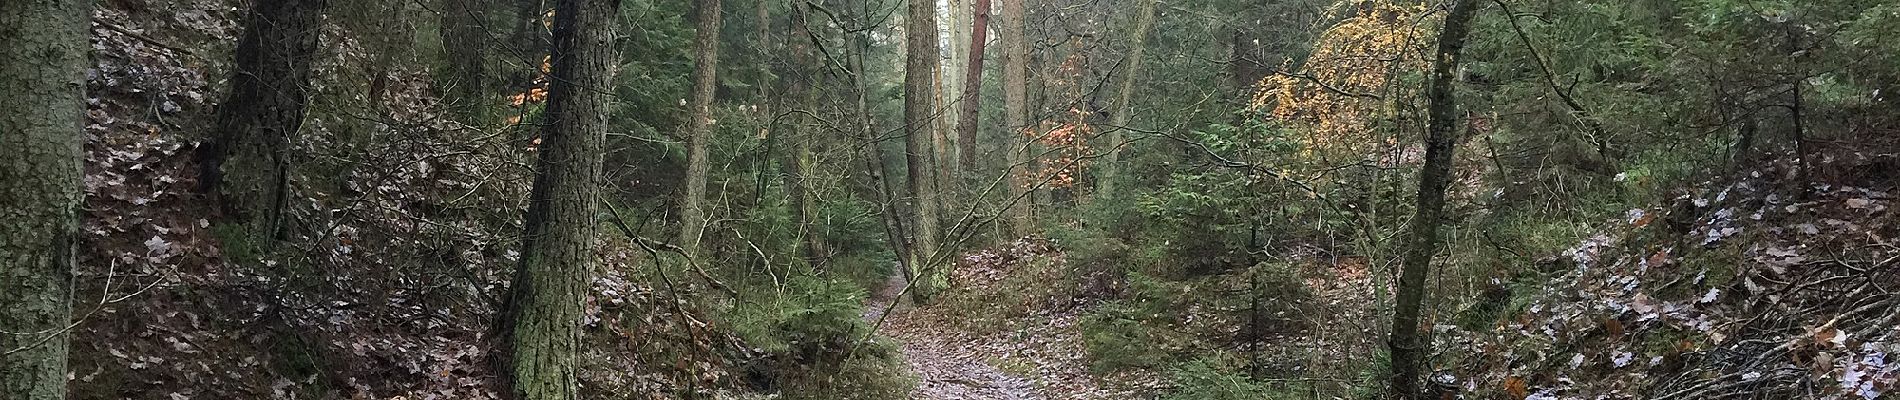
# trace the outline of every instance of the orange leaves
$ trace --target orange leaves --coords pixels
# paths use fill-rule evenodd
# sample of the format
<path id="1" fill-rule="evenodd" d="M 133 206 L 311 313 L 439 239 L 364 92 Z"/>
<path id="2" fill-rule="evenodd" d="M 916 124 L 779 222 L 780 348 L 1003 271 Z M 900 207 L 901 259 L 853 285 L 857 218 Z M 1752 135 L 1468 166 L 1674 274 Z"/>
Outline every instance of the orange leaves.
<path id="1" fill-rule="evenodd" d="M 1040 122 L 1038 126 L 1027 129 L 1022 133 L 1047 151 L 1033 151 L 1037 162 L 1029 167 L 1023 183 L 1026 188 L 1033 188 L 1040 184 L 1047 188 L 1068 188 L 1076 185 L 1082 168 L 1087 164 L 1088 147 L 1087 138 L 1095 134 L 1096 128 L 1088 122 L 1088 111 L 1073 106 L 1058 116 Z M 1076 83 L 1085 70 L 1085 59 L 1080 52 L 1075 52 L 1054 68 L 1048 82 L 1052 90 L 1069 98 L 1079 99 L 1083 97 L 1082 86 Z"/>
<path id="2" fill-rule="evenodd" d="M 546 100 L 547 90 L 540 87 L 534 87 L 525 92 L 515 94 L 510 97 L 510 105 L 518 107 L 531 103 L 540 103 Z"/>
<path id="3" fill-rule="evenodd" d="M 1093 126 L 1085 123 L 1086 113 L 1079 109 L 1071 108 L 1064 119 L 1052 121 L 1045 121 L 1041 124 L 1046 133 L 1039 135 L 1034 130 L 1023 132 L 1039 144 L 1052 150 L 1044 156 L 1039 158 L 1040 162 L 1030 169 L 1031 184 L 1047 179 L 1046 186 L 1052 188 L 1063 188 L 1072 187 L 1076 184 L 1078 172 L 1086 163 L 1085 156 L 1088 152 L 1086 138 L 1093 135 L 1095 130 Z"/>
<path id="4" fill-rule="evenodd" d="M 532 82 L 532 86 L 525 91 L 508 96 L 509 106 L 519 109 L 524 109 L 531 105 L 544 103 L 547 99 L 548 93 L 547 85 L 551 70 L 551 57 L 545 55 L 538 68 L 538 72 Z M 522 122 L 521 114 L 506 118 L 506 125 L 516 125 Z"/>

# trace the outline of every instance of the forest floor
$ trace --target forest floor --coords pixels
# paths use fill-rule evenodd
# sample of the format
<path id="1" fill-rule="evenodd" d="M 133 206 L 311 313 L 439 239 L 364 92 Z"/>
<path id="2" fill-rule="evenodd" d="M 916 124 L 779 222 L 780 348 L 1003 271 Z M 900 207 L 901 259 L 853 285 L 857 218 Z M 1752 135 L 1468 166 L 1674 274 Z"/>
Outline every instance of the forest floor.
<path id="1" fill-rule="evenodd" d="M 867 303 L 864 319 L 874 324 L 889 310 L 878 332 L 898 342 L 906 364 L 918 381 L 912 399 L 1118 399 L 1151 397 L 1161 385 L 1154 376 L 1117 376 L 1099 379 L 1089 372 L 1077 320 L 1083 309 L 1054 307 L 1018 312 L 998 309 L 1012 305 L 994 300 L 1015 289 L 1000 283 L 1013 275 L 1034 274 L 1036 269 L 1026 267 L 1036 261 L 1059 260 L 1063 256 L 1035 240 L 1028 239 L 971 253 L 961 259 L 955 273 L 953 286 L 941 299 L 921 308 L 901 300 L 907 282 L 901 274 L 892 277 Z"/>

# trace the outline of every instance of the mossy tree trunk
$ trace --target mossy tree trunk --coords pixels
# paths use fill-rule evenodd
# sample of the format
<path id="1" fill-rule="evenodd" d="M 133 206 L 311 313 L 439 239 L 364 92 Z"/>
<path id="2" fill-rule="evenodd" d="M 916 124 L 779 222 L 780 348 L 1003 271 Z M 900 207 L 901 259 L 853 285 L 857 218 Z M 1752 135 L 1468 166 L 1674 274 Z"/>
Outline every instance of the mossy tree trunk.
<path id="1" fill-rule="evenodd" d="M 1392 369 L 1390 392 L 1396 398 L 1413 399 L 1422 396 L 1418 386 L 1429 346 L 1419 328 L 1422 315 L 1428 272 L 1439 241 L 1439 227 L 1444 221 L 1445 195 L 1451 181 L 1458 119 L 1454 88 L 1460 54 L 1478 5 L 1478 0 L 1456 0 L 1444 21 L 1426 94 L 1429 102 L 1425 160 L 1419 175 L 1416 215 L 1412 220 L 1403 257 L 1390 342 Z"/>
<path id="2" fill-rule="evenodd" d="M 697 256 L 707 222 L 705 207 L 706 187 L 710 171 L 709 158 L 707 146 L 712 134 L 712 105 L 715 92 L 721 13 L 720 0 L 697 0 L 697 25 L 694 43 L 694 58 L 696 62 L 690 106 L 691 120 L 687 131 L 688 159 L 685 185 L 680 203 L 681 230 L 678 237 L 678 244 L 691 255 Z"/>
<path id="3" fill-rule="evenodd" d="M 92 2 L 85 0 L 38 0 L 10 3 L 0 9 L 0 60 L 0 91 L 9 95 L 0 101 L 0 399 L 51 400 L 65 399 L 67 359 L 75 251 L 82 202 L 83 76 L 88 49 L 87 32 Z"/>
<path id="4" fill-rule="evenodd" d="M 201 190 L 208 193 L 225 210 L 225 221 L 246 225 L 248 234 L 258 237 L 281 237 L 283 214 L 288 198 L 288 180 L 292 145 L 303 121 L 310 90 L 311 66 L 317 50 L 325 0 L 256 1 L 246 16 L 245 28 L 236 49 L 236 61 L 230 92 L 218 108 L 213 135 L 198 148 Z"/>
<path id="5" fill-rule="evenodd" d="M 941 175 L 934 165 L 936 151 L 932 145 L 937 109 L 933 88 L 939 59 L 938 34 L 935 18 L 935 2 L 909 1 L 906 19 L 906 42 L 907 48 L 904 87 L 904 116 L 906 136 L 905 152 L 909 192 L 913 205 L 913 219 L 910 231 L 912 244 L 906 258 L 916 286 L 912 292 L 919 303 L 927 302 L 943 285 L 943 269 L 930 265 L 937 249 L 938 205 L 936 178 Z"/>
<path id="6" fill-rule="evenodd" d="M 557 5 L 552 56 L 553 67 L 546 122 L 526 216 L 521 255 L 499 338 L 505 346 L 499 373 L 506 397 L 521 400 L 577 399 L 577 359 L 580 352 L 580 322 L 583 302 L 594 267 L 594 246 L 603 172 L 603 150 L 608 119 L 609 95 L 616 58 L 611 47 L 619 0 L 561 0 Z"/>

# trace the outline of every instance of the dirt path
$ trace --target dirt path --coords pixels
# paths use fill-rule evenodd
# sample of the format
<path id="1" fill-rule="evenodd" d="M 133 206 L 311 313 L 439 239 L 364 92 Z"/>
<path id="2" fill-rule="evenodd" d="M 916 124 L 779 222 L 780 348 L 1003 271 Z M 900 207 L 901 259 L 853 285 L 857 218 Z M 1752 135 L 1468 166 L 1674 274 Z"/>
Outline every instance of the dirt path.
<path id="1" fill-rule="evenodd" d="M 867 321 L 875 323 L 889 305 L 898 302 L 899 306 L 892 308 L 881 332 L 902 343 L 902 353 L 906 362 L 919 379 L 918 386 L 910 397 L 914 399 L 969 399 L 1038 400 L 1046 398 L 1038 394 L 1034 381 L 1000 370 L 985 360 L 983 355 L 967 343 L 953 339 L 965 335 L 954 335 L 914 323 L 911 319 L 911 308 L 898 301 L 906 282 L 902 274 L 894 275 L 878 293 L 874 293 L 863 316 Z M 933 328 L 951 329 L 940 325 Z"/>

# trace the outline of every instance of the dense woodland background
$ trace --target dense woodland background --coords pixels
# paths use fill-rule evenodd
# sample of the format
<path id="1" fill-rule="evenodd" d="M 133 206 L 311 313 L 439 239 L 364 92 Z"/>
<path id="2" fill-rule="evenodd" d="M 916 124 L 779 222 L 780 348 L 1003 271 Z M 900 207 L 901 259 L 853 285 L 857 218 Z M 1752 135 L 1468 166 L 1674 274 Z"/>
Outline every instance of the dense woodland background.
<path id="1" fill-rule="evenodd" d="M 1900 386 L 1900 224 L 1894 195 L 1900 164 L 1900 3 L 1888 0 L 1207 0 L 5 0 L 0 14 L 0 180 L 0 399 L 475 399 L 674 398 L 895 399 L 1361 399 L 1883 399 Z"/>

